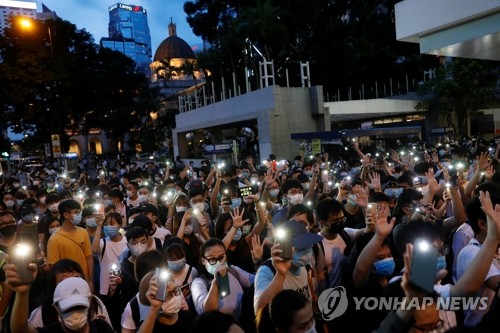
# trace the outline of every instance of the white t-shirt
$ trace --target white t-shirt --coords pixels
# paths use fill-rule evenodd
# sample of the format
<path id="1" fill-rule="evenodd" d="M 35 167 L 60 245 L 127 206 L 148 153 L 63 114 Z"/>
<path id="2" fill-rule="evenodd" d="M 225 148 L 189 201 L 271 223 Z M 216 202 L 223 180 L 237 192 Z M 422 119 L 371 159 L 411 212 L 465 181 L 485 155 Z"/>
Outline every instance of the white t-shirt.
<path id="1" fill-rule="evenodd" d="M 127 329 L 130 330 L 135 331 L 137 328 L 133 319 L 131 306 L 129 301 L 128 302 L 122 314 L 121 321 L 121 325 L 123 329 Z M 139 298 L 139 294 L 137 293 L 135 297 L 136 297 L 138 302 L 139 308 L 139 314 L 140 322 L 144 321 L 151 310 L 150 306 L 145 305 L 140 302 Z"/>
<path id="2" fill-rule="evenodd" d="M 123 235 L 121 240 L 117 242 L 112 241 L 108 236 L 106 239 L 106 247 L 103 254 L 102 254 L 104 243 L 103 239 L 100 240 L 99 251 L 98 255 L 100 263 L 100 289 L 99 291 L 101 295 L 107 295 L 109 288 L 109 281 L 110 269 L 112 264 L 121 264 L 120 256 L 125 249 L 127 249 L 127 243 L 126 239 Z"/>
<path id="3" fill-rule="evenodd" d="M 471 239 L 468 245 L 463 248 L 458 255 L 457 270 L 457 275 L 458 279 L 469 269 L 474 259 L 482 246 L 476 239 Z M 464 311 L 465 315 L 464 325 L 473 327 L 477 325 L 481 320 L 484 314 L 489 310 L 491 303 L 495 297 L 495 292 L 487 287 L 483 284 L 482 288 L 473 296 L 478 297 L 488 297 L 488 307 L 484 310 L 468 310 Z M 485 281 L 492 277 L 500 275 L 500 264 L 495 260 L 493 260 L 489 270 L 484 280 Z"/>
<path id="4" fill-rule="evenodd" d="M 158 238 L 163 242 L 165 241 L 166 236 L 171 235 L 171 233 L 168 229 L 161 227 L 157 227 L 155 233 L 151 236 Z"/>
<path id="5" fill-rule="evenodd" d="M 182 287 L 183 282 L 185 281 L 190 267 L 188 264 L 185 264 L 183 269 L 179 275 L 175 276 L 174 277 L 174 281 L 177 286 Z M 198 277 L 198 271 L 193 266 L 190 273 L 190 275 L 187 280 L 187 284 L 191 284 L 196 277 Z"/>
<path id="6" fill-rule="evenodd" d="M 229 277 L 230 294 L 223 299 L 219 299 L 218 310 L 223 313 L 230 314 L 237 318 L 239 318 L 241 311 L 243 292 L 243 288 L 249 288 L 254 282 L 255 276 L 245 271 L 238 267 L 230 265 L 231 269 L 228 273 Z M 207 280 L 203 277 L 196 277 L 191 284 L 191 293 L 194 305 L 198 314 L 201 314 L 205 312 L 204 306 L 204 302 L 208 294 L 208 292 L 212 282 Z"/>
<path id="7" fill-rule="evenodd" d="M 470 240 L 474 238 L 474 231 L 468 223 L 463 223 L 457 230 L 453 236 L 452 246 L 454 258 L 452 268 L 452 277 L 454 282 L 456 283 L 458 279 L 457 276 L 457 262 L 458 256 L 462 249 L 469 244 Z"/>
<path id="8" fill-rule="evenodd" d="M 341 236 L 337 235 L 336 239 L 329 240 L 323 237 L 322 243 L 324 250 L 327 267 L 328 277 L 328 287 L 331 288 L 342 285 L 341 263 L 345 258 L 344 252 L 347 246 L 347 245 Z M 355 240 L 357 229 L 349 228 L 344 228 L 344 230 L 351 239 L 351 240 Z M 318 235 L 322 235 L 319 232 Z"/>

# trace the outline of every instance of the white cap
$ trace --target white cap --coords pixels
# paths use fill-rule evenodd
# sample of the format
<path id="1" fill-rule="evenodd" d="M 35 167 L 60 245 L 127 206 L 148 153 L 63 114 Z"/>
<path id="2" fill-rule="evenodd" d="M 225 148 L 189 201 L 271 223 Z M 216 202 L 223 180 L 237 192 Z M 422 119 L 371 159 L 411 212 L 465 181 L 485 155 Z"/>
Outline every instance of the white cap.
<path id="1" fill-rule="evenodd" d="M 60 282 L 56 287 L 53 298 L 53 303 L 63 312 L 72 307 L 79 306 L 84 306 L 88 308 L 90 305 L 90 298 L 92 295 L 88 284 L 83 278 L 75 277 L 69 277 Z"/>

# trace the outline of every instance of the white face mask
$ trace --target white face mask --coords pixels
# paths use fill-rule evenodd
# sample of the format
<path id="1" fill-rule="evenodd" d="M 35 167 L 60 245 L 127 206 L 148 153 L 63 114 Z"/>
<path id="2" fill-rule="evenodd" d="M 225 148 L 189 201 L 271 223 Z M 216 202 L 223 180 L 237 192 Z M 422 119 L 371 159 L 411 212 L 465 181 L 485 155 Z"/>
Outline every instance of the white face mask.
<path id="1" fill-rule="evenodd" d="M 308 182 L 304 183 L 301 183 L 302 186 L 304 190 L 308 190 L 310 186 L 310 183 Z"/>
<path id="2" fill-rule="evenodd" d="M 203 212 L 205 209 L 205 204 L 203 203 L 196 203 L 191 205 L 193 209 L 193 210 L 197 210 L 199 212 Z"/>
<path id="3" fill-rule="evenodd" d="M 288 196 L 288 202 L 292 204 L 293 205 L 297 205 L 302 203 L 303 199 L 303 194 L 299 193 L 291 196 Z"/>
<path id="4" fill-rule="evenodd" d="M 173 295 L 171 299 L 166 302 L 163 302 L 161 308 L 162 306 L 162 313 L 165 314 L 175 314 L 179 312 L 181 308 L 182 302 L 182 296 L 180 295 L 177 296 Z"/>
<path id="5" fill-rule="evenodd" d="M 186 206 L 178 205 L 175 208 L 177 213 L 181 212 L 185 212 L 187 209 L 187 207 Z"/>
<path id="6" fill-rule="evenodd" d="M 185 225 L 184 233 L 185 235 L 189 235 L 193 233 L 193 227 L 191 225 L 187 225 L 186 227 Z"/>
<path id="7" fill-rule="evenodd" d="M 49 208 L 50 211 L 54 213 L 58 212 L 58 209 L 59 203 L 52 203 L 54 204 L 50 204 L 48 208 Z"/>
<path id="8" fill-rule="evenodd" d="M 84 307 L 84 309 L 75 310 L 68 313 L 60 313 L 61 320 L 64 326 L 69 329 L 73 331 L 76 331 L 84 327 L 87 322 L 88 313 L 88 309 Z"/>
<path id="9" fill-rule="evenodd" d="M 131 191 L 126 191 L 126 194 L 128 198 L 131 198 L 133 196 L 133 192 Z"/>
<path id="10" fill-rule="evenodd" d="M 147 195 L 139 195 L 138 197 L 140 202 L 145 203 L 149 200 L 149 196 Z"/>
<path id="11" fill-rule="evenodd" d="M 137 257 L 141 254 L 145 252 L 147 249 L 147 244 L 138 243 L 138 244 L 133 245 L 129 245 L 130 250 L 133 256 Z"/>
<path id="12" fill-rule="evenodd" d="M 317 332 L 315 328 L 315 321 L 313 318 L 312 326 L 306 331 L 303 333 L 315 333 Z"/>
<path id="13" fill-rule="evenodd" d="M 50 235 L 51 235 L 56 232 L 59 228 L 60 227 L 57 227 L 53 228 L 49 228 L 48 231 Z"/>
<path id="14" fill-rule="evenodd" d="M 275 198 L 277 197 L 279 193 L 279 189 L 274 189 L 276 190 L 270 190 L 269 193 L 270 197 Z"/>
<path id="15" fill-rule="evenodd" d="M 14 201 L 12 200 L 8 200 L 4 201 L 5 206 L 8 208 L 12 208 L 14 205 Z"/>

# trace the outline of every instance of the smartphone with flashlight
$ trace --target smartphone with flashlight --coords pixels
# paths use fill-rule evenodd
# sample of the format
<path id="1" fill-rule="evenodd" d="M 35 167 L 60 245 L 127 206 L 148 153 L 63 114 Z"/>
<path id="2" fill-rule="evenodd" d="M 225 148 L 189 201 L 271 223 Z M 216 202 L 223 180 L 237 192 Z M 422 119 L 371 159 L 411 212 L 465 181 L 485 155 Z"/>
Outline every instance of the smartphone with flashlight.
<path id="1" fill-rule="evenodd" d="M 217 273 L 217 281 L 219 292 L 219 298 L 222 299 L 226 297 L 230 294 L 230 289 L 228 272 L 228 270 L 224 276 L 222 276 Z"/>
<path id="2" fill-rule="evenodd" d="M 156 268 L 155 271 L 155 275 L 158 287 L 157 294 L 156 292 L 155 299 L 158 300 L 164 301 L 166 297 L 167 293 L 167 287 L 168 283 L 169 273 L 166 269 Z"/>
<path id="3" fill-rule="evenodd" d="M 430 294 L 434 293 L 434 286 L 436 278 L 436 267 L 438 255 L 438 251 L 431 243 L 426 240 L 421 239 L 417 239 L 414 244 L 413 249 L 412 264 L 411 268 L 410 281 L 416 287 Z"/>
<path id="4" fill-rule="evenodd" d="M 31 263 L 35 263 L 35 259 L 33 249 L 27 244 L 20 243 L 15 245 L 13 250 L 10 256 L 10 262 L 16 265 L 18 276 L 19 274 L 20 281 L 14 285 L 22 285 L 31 284 L 33 281 L 33 273 L 29 266 Z"/>
<path id="5" fill-rule="evenodd" d="M 276 231 L 276 239 L 280 245 L 282 252 L 280 256 L 282 258 L 285 260 L 291 260 L 292 256 L 292 249 L 291 238 L 290 236 L 284 228 L 278 228 Z"/>

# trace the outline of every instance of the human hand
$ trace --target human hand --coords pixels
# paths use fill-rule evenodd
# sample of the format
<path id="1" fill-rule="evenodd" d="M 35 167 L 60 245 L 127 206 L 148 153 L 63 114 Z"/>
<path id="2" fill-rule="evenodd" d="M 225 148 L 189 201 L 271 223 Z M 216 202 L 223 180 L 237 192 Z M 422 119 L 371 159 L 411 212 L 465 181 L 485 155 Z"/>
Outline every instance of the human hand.
<path id="1" fill-rule="evenodd" d="M 489 153 L 487 152 L 482 152 L 477 158 L 477 163 L 478 171 L 484 171 L 490 166 L 491 162 L 489 158 Z"/>
<path id="2" fill-rule="evenodd" d="M 435 178 L 434 171 L 432 168 L 429 168 L 425 175 L 428 181 L 428 189 L 433 193 L 440 191 L 441 187 Z"/>
<path id="3" fill-rule="evenodd" d="M 279 274 L 285 275 L 287 273 L 291 266 L 291 260 L 286 260 L 280 257 L 281 253 L 282 255 L 282 250 L 279 243 L 276 241 L 271 249 L 271 254 L 272 262 L 273 266 Z"/>
<path id="4" fill-rule="evenodd" d="M 266 187 L 270 187 L 275 180 L 276 179 L 274 175 L 273 177 L 273 173 L 272 170 L 267 170 L 266 174 L 264 178 L 264 183 L 265 181 Z"/>
<path id="5" fill-rule="evenodd" d="M 355 185 L 353 188 L 353 192 L 356 196 L 356 200 L 355 201 L 358 207 L 367 207 L 368 203 L 368 189 L 360 185 Z"/>
<path id="6" fill-rule="evenodd" d="M 5 274 L 5 279 L 6 277 L 5 283 L 8 287 L 17 293 L 28 293 L 31 287 L 31 283 L 29 284 L 25 284 L 19 285 L 21 278 L 18 272 L 18 267 L 14 263 L 10 263 L 8 255 L 6 258 L 6 263 L 3 267 Z M 38 266 L 34 263 L 29 263 L 28 269 L 32 271 L 33 277 L 33 281 L 35 280 L 38 270 Z"/>
<path id="7" fill-rule="evenodd" d="M 156 276 L 153 275 L 153 276 L 150 281 L 148 291 L 147 289 L 146 296 L 147 298 L 150 303 L 151 309 L 155 311 L 159 311 L 160 310 L 163 303 L 163 301 L 161 300 L 156 299 L 156 298 L 158 291 L 158 282 Z"/>
<path id="8" fill-rule="evenodd" d="M 367 186 L 377 192 L 381 192 L 381 185 L 380 174 L 376 172 L 373 172 L 369 173 L 370 182 L 366 182 Z"/>
<path id="9" fill-rule="evenodd" d="M 389 222 L 387 222 L 388 212 L 389 214 L 389 208 L 386 206 L 381 206 L 378 210 L 378 216 L 375 223 L 376 234 L 380 236 L 381 237 L 385 238 L 391 233 L 394 226 L 396 220 L 393 216 Z"/>
<path id="10" fill-rule="evenodd" d="M 256 263 L 260 261 L 262 259 L 263 251 L 265 245 L 265 241 L 261 242 L 260 237 L 259 235 L 255 234 L 252 237 L 252 246 L 251 253 L 253 262 Z"/>
<path id="11" fill-rule="evenodd" d="M 500 241 L 500 205 L 496 204 L 494 208 L 493 206 L 489 192 L 480 191 L 479 199 L 481 203 L 481 208 L 486 215 L 487 219 L 487 237 L 495 240 Z"/>
<path id="12" fill-rule="evenodd" d="M 233 227 L 235 227 L 237 229 L 241 228 L 243 225 L 249 221 L 249 219 L 243 220 L 243 216 L 245 209 L 243 208 L 240 213 L 239 207 L 235 207 L 233 210 L 233 212 L 230 212 L 230 214 L 233 220 Z"/>

